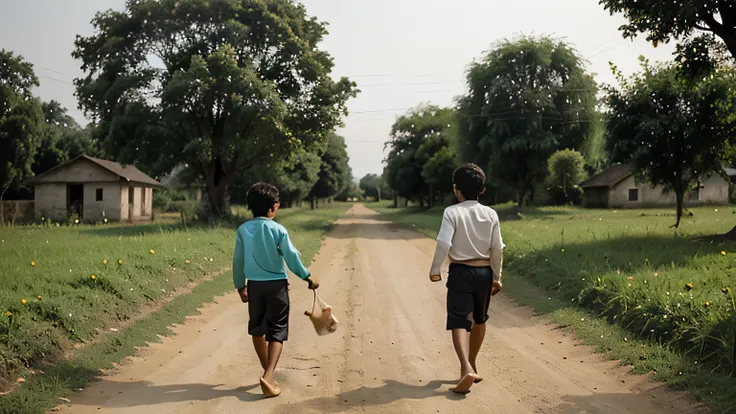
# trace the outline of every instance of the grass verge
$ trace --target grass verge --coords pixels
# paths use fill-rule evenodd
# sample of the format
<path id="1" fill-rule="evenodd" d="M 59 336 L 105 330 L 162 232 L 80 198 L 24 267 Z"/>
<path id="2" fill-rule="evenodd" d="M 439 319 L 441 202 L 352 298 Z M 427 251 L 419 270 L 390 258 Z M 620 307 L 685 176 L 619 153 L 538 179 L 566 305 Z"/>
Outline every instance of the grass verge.
<path id="1" fill-rule="evenodd" d="M 42 279 L 46 289 L 42 300 L 24 303 L 16 298 L 30 296 L 21 289 L 40 289 L 36 284 L 40 262 L 29 271 L 20 272 L 19 281 L 12 285 L 0 287 L 3 297 L 11 297 L 21 305 L 13 316 L 18 318 L 5 317 L 6 330 L 0 332 L 0 357 L 17 362 L 16 340 L 42 351 L 47 349 L 58 356 L 53 360 L 42 357 L 20 361 L 25 368 L 14 368 L 10 373 L 23 376 L 26 380 L 14 391 L 0 397 L 0 412 L 7 414 L 21 413 L 25 414 L 42 413 L 59 403 L 62 398 L 81 388 L 100 375 L 100 371 L 134 353 L 136 348 L 158 340 L 158 335 L 170 335 L 170 325 L 183 322 L 186 316 L 196 314 L 199 307 L 233 287 L 230 272 L 221 273 L 205 281 L 205 276 L 221 269 L 230 262 L 235 229 L 215 227 L 186 229 L 175 225 L 163 231 L 140 232 L 150 227 L 140 226 L 134 231 L 125 226 L 98 228 L 83 227 L 58 229 L 17 227 L 1 235 L 13 250 L 0 250 L 0 257 L 16 257 L 14 266 L 20 266 L 32 252 L 41 250 L 47 237 L 52 250 L 68 256 L 54 256 L 57 271 L 47 270 L 49 276 Z M 347 204 L 335 204 L 327 208 L 316 210 L 284 210 L 277 218 L 289 231 L 294 243 L 300 250 L 307 266 L 319 250 L 323 236 L 334 221 L 348 209 Z M 149 297 L 137 291 L 148 292 L 163 284 L 172 290 L 173 279 L 181 286 L 190 281 L 202 281 L 190 293 L 167 300 L 160 309 L 114 332 L 101 336 L 95 328 L 120 322 L 119 315 L 124 312 L 126 318 L 133 318 L 140 303 L 162 301 L 166 296 L 164 292 Z M 114 268 L 110 271 L 87 270 L 80 279 L 93 281 L 89 284 L 74 284 L 78 277 L 67 278 L 63 270 L 73 262 L 78 266 L 103 266 L 98 249 L 117 252 L 116 258 L 128 252 L 132 255 L 122 265 L 131 264 L 131 269 Z M 66 324 L 55 323 L 36 310 L 37 303 L 53 303 L 72 315 Z M 121 297 L 95 283 L 109 279 L 112 286 L 128 282 L 134 290 L 118 289 L 126 294 Z M 186 259 L 194 264 L 194 253 L 201 263 L 196 271 L 188 272 L 177 270 Z M 63 357 L 72 347 L 93 340 L 92 344 L 85 346 L 70 358 Z M 27 250 L 25 255 L 14 237 L 36 237 L 24 242 Z M 75 251 L 87 252 L 86 261 L 78 256 Z M 98 229 L 110 234 L 86 233 Z M 72 242 L 62 243 L 64 237 L 72 238 Z M 91 279 L 92 271 L 99 273 L 99 277 Z M 155 246 L 154 254 L 150 254 L 151 246 Z M 59 338 L 58 344 L 49 338 Z M 69 333 L 72 328 L 77 334 Z"/>
<path id="2" fill-rule="evenodd" d="M 684 222 L 678 235 L 670 228 L 674 221 L 670 210 L 605 211 L 558 208 L 525 209 L 519 212 L 507 205 L 497 209 L 502 219 L 502 232 L 507 248 L 505 254 L 505 287 L 508 294 L 572 332 L 582 341 L 631 367 L 635 373 L 651 373 L 654 379 L 691 392 L 693 396 L 705 402 L 717 413 L 736 412 L 736 382 L 732 377 L 736 347 L 736 323 L 732 287 L 736 289 L 736 243 L 698 237 L 724 233 L 732 227 L 732 209 L 708 207 L 692 209 L 694 216 Z M 394 222 L 411 226 L 431 237 L 435 237 L 441 221 L 441 208 L 425 211 L 413 209 L 393 209 L 384 204 L 373 204 L 372 207 Z"/>

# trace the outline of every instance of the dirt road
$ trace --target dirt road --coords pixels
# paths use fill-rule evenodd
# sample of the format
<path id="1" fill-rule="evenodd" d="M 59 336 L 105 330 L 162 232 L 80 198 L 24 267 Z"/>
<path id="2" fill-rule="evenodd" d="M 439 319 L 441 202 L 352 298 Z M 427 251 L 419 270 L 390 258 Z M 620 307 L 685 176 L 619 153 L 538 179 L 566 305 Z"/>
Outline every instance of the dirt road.
<path id="1" fill-rule="evenodd" d="M 340 324 L 337 334 L 318 338 L 302 311 L 311 307 L 311 293 L 302 282 L 292 278 L 291 292 L 292 308 L 290 336 L 276 376 L 285 392 L 277 399 L 263 400 L 258 383 L 261 370 L 246 331 L 247 310 L 234 293 L 225 296 L 176 329 L 177 335 L 145 350 L 72 399 L 72 405 L 59 407 L 62 413 L 111 413 L 130 414 L 153 413 L 340 413 L 344 412 L 417 413 L 684 413 L 700 412 L 683 395 L 669 393 L 641 378 L 626 375 L 626 370 L 602 359 L 507 298 L 500 294 L 492 300 L 489 334 L 479 357 L 479 371 L 487 380 L 473 387 L 472 392 L 463 398 L 448 391 L 460 374 L 449 336 L 445 331 L 444 284 L 431 284 L 426 276 L 434 247 L 432 240 L 388 223 L 363 206 L 355 206 L 328 236 L 311 270 L 321 283 L 320 295 L 335 308 Z"/>

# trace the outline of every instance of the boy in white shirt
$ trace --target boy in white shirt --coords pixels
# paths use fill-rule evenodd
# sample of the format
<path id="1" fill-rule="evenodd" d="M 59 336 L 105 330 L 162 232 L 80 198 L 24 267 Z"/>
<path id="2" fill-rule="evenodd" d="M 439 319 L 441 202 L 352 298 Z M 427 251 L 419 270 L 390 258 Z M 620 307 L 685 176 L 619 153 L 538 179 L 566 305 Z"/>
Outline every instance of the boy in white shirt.
<path id="1" fill-rule="evenodd" d="M 479 196 L 484 193 L 486 176 L 476 164 L 468 164 L 457 169 L 453 174 L 453 184 L 455 194 L 460 203 L 445 209 L 440 230 L 437 239 L 437 245 L 430 272 L 430 281 L 437 282 L 441 280 L 440 267 L 449 254 L 451 264 L 447 284 L 447 330 L 452 330 L 453 344 L 461 365 L 461 380 L 453 391 L 459 393 L 468 393 L 474 383 L 482 381 L 477 369 L 476 360 L 485 336 L 489 305 L 492 296 L 496 294 L 502 289 L 501 278 L 504 245 L 502 241 L 498 215 L 492 208 L 483 205 L 478 202 Z"/>

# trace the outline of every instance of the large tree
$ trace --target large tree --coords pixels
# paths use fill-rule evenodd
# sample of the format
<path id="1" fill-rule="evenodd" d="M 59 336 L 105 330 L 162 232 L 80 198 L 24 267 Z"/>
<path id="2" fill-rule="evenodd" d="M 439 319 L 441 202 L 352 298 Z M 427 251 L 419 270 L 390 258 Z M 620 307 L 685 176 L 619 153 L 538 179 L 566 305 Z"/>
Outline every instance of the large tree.
<path id="1" fill-rule="evenodd" d="M 326 147 L 321 152 L 320 156 L 321 160 L 321 164 L 318 175 L 318 179 L 312 188 L 310 194 L 310 198 L 333 198 L 338 194 L 347 186 L 351 179 L 351 171 L 349 165 L 349 157 L 347 153 L 347 148 L 344 137 L 333 133 L 329 133 Z"/>
<path id="2" fill-rule="evenodd" d="M 722 173 L 722 165 L 728 153 L 729 140 L 736 136 L 736 119 L 733 115 L 734 99 L 731 89 L 736 77 L 733 68 L 718 70 L 699 78 L 684 77 L 680 68 L 674 65 L 651 66 L 642 57 L 642 71 L 628 79 L 616 72 L 621 84 L 620 88 L 609 88 L 607 102 L 609 109 L 607 140 L 612 160 L 630 163 L 639 179 L 664 188 L 664 191 L 675 193 L 677 217 L 675 227 L 679 226 L 683 210 L 685 195 L 699 185 L 699 181 L 709 175 Z"/>
<path id="3" fill-rule="evenodd" d="M 35 175 L 40 174 L 66 160 L 75 158 L 83 154 L 95 157 L 103 157 L 101 145 L 94 137 L 94 125 L 89 125 L 83 128 L 69 115 L 66 108 L 56 101 L 53 100 L 42 104 L 45 123 L 41 129 L 40 145 L 32 168 Z"/>
<path id="4" fill-rule="evenodd" d="M 548 162 L 549 179 L 553 185 L 562 190 L 566 203 L 570 202 L 570 198 L 568 190 L 581 182 L 584 176 L 585 159 L 581 153 L 574 150 L 566 149 L 555 152 L 550 158 Z"/>
<path id="5" fill-rule="evenodd" d="M 184 162 L 198 169 L 206 184 L 210 206 L 214 213 L 223 213 L 228 182 L 237 171 L 288 158 L 293 149 L 323 145 L 328 133 L 340 124 L 346 101 L 356 93 L 355 84 L 344 78 L 334 82 L 331 76 L 333 62 L 329 54 L 317 47 L 327 32 L 325 23 L 308 16 L 305 7 L 289 0 L 129 0 L 124 11 L 99 12 L 92 21 L 97 33 L 88 37 L 77 37 L 74 56 L 81 60 L 86 76 L 75 81 L 80 105 L 98 124 L 108 152 L 117 154 L 120 162 L 141 164 L 154 173 L 165 173 Z"/>
<path id="6" fill-rule="evenodd" d="M 385 196 L 381 192 L 383 185 L 383 181 L 382 177 L 375 174 L 368 174 L 359 180 L 359 187 L 364 197 L 368 198 L 372 198 L 377 201 L 381 201 L 383 196 L 385 199 Z"/>
<path id="7" fill-rule="evenodd" d="M 319 155 L 313 152 L 309 152 L 303 149 L 299 149 L 293 153 L 287 160 L 282 161 L 276 165 L 276 172 L 274 180 L 274 184 L 278 187 L 281 194 L 281 201 L 283 206 L 289 208 L 307 198 L 310 192 L 314 187 L 320 177 L 322 161 Z"/>
<path id="8" fill-rule="evenodd" d="M 32 96 L 32 87 L 40 85 L 33 69 L 33 65 L 27 62 L 21 57 L 3 49 L 0 53 L 0 202 L 8 188 L 18 185 L 26 177 L 32 174 L 32 167 L 40 141 L 41 127 L 43 123 L 40 101 Z M 0 224 L 3 218 L 0 214 Z"/>
<path id="9" fill-rule="evenodd" d="M 352 199 L 358 199 L 362 198 L 362 193 L 358 182 L 354 180 L 351 173 L 349 182 L 346 186 L 339 194 L 335 196 L 335 199 L 339 201 L 352 201 Z"/>
<path id="10" fill-rule="evenodd" d="M 443 108 L 433 105 L 419 105 L 397 119 L 392 127 L 390 141 L 385 145 L 388 150 L 384 175 L 389 186 L 400 196 L 410 200 L 418 201 L 422 206 L 431 199 L 430 195 L 436 190 L 447 191 L 447 182 L 451 186 L 451 175 L 445 175 L 445 167 L 448 163 L 448 158 L 452 159 L 451 145 L 458 127 L 455 123 L 455 111 L 450 108 Z M 432 186 L 438 184 L 437 189 Z"/>
<path id="11" fill-rule="evenodd" d="M 534 187 L 545 179 L 547 172 L 547 160 L 554 151 L 565 148 L 580 149 L 591 135 L 591 127 L 595 112 L 597 87 L 591 75 L 585 72 L 584 62 L 569 44 L 547 37 L 521 37 L 515 40 L 504 40 L 498 44 L 480 60 L 472 63 L 467 76 L 468 94 L 458 99 L 458 110 L 461 123 L 462 151 L 464 158 L 489 169 L 493 178 L 515 189 L 519 205 L 524 205 L 531 197 Z"/>
<path id="12" fill-rule="evenodd" d="M 600 0 L 600 2 L 611 14 L 622 13 L 629 22 L 620 28 L 625 38 L 632 38 L 642 33 L 646 34 L 648 41 L 652 42 L 655 46 L 660 43 L 666 43 L 673 39 L 677 40 L 686 39 L 698 31 L 702 31 L 713 34 L 723 41 L 732 55 L 736 58 L 736 10 L 733 0 L 685 0 L 670 2 L 658 0 Z"/>
<path id="13" fill-rule="evenodd" d="M 453 188 L 452 179 L 453 172 L 458 165 L 456 153 L 453 146 L 448 143 L 446 136 L 438 135 L 428 139 L 426 143 L 421 146 L 418 152 L 420 160 L 424 160 L 421 175 L 425 182 L 430 188 L 430 208 L 434 203 L 434 194 L 439 193 L 444 199 L 444 195 L 452 193 Z"/>

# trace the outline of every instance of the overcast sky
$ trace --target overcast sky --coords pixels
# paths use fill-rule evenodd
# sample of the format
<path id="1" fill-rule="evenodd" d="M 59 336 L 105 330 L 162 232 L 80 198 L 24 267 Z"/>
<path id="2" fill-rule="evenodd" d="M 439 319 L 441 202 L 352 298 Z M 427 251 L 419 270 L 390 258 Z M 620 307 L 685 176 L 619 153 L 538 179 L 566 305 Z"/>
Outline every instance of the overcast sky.
<path id="1" fill-rule="evenodd" d="M 352 167 L 357 178 L 382 171 L 383 148 L 395 116 L 422 102 L 451 105 L 455 96 L 464 92 L 463 76 L 466 66 L 498 40 L 520 34 L 546 34 L 565 38 L 590 62 L 589 71 L 596 73 L 598 82 L 614 82 L 607 62 L 612 61 L 627 74 L 638 69 L 638 56 L 644 54 L 653 61 L 670 59 L 673 47 L 663 46 L 655 49 L 642 38 L 633 42 L 623 39 L 617 29 L 625 20 L 619 16 L 611 16 L 594 0 L 343 0 L 304 0 L 309 13 L 328 23 L 330 34 L 322 45 L 335 59 L 337 76 L 348 76 L 357 82 L 362 91 L 357 98 L 349 102 L 350 115 L 340 133 L 346 137 Z M 85 124 L 83 115 L 77 108 L 72 80 L 81 74 L 79 63 L 70 56 L 76 34 L 88 35 L 92 33 L 90 22 L 96 11 L 111 8 L 122 9 L 125 0 L 0 0 L 0 47 L 22 55 L 33 64 L 42 84 L 37 92 L 43 100 L 55 99 L 68 108 L 72 116 Z"/>

